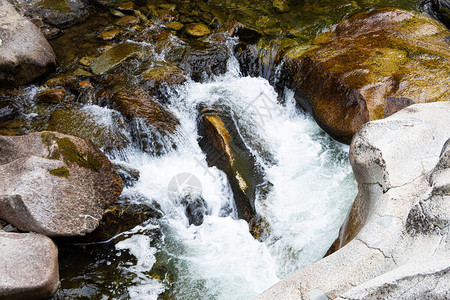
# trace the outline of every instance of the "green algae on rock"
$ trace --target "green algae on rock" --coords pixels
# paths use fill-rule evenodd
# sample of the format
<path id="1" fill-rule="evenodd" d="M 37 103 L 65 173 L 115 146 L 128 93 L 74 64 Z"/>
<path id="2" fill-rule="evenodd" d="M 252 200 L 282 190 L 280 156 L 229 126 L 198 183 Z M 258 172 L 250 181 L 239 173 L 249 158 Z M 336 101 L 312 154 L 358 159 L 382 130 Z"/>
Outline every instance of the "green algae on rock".
<path id="1" fill-rule="evenodd" d="M 103 214 L 103 210 L 118 198 L 123 188 L 123 183 L 120 177 L 104 154 L 89 140 L 54 132 L 37 132 L 26 135 L 10 137 L 0 136 L 1 151 L 0 178 L 2 185 L 0 192 L 0 217 L 22 230 L 38 232 L 50 236 L 64 236 L 83 235 L 93 231 L 98 225 Z"/>
<path id="2" fill-rule="evenodd" d="M 88 15 L 88 11 L 86 6 L 81 0 L 32 0 L 30 1 L 23 2 L 19 4 L 28 12 L 26 13 L 34 17 L 39 17 L 45 22 L 52 25 L 62 27 L 66 27 L 85 20 Z"/>
<path id="3" fill-rule="evenodd" d="M 65 134 L 74 135 L 84 138 L 88 138 L 98 147 L 102 148 L 104 151 L 117 150 L 123 149 L 130 142 L 127 136 L 123 134 L 120 127 L 107 126 L 96 122 L 95 118 L 86 111 L 77 109 L 62 109 L 60 110 L 56 110 L 52 113 L 47 123 L 43 126 L 45 130 L 61 132 Z M 123 120 L 116 114 L 111 117 L 116 118 L 118 125 L 123 124 Z"/>
<path id="4" fill-rule="evenodd" d="M 441 24 L 423 15 L 398 9 L 382 9 L 356 15 L 342 22 L 330 31 L 318 37 L 309 50 L 301 51 L 293 56 L 291 51 L 286 55 L 287 69 L 292 79 L 292 86 L 295 90 L 297 101 L 314 116 L 319 125 L 337 140 L 348 143 L 357 129 L 367 122 L 385 117 L 413 103 L 418 103 L 450 100 L 450 32 Z"/>
<path id="5" fill-rule="evenodd" d="M 128 58 L 133 56 L 137 54 L 140 48 L 140 46 L 136 44 L 128 43 L 122 43 L 108 50 L 99 57 L 93 61 L 90 67 L 93 73 L 97 75 L 104 74 L 106 73 L 115 67 Z"/>
<path id="6" fill-rule="evenodd" d="M 59 167 L 61 168 L 54 169 L 49 171 L 50 174 L 54 176 L 61 177 L 69 177 L 69 169 L 68 169 L 64 167 Z"/>
<path id="7" fill-rule="evenodd" d="M 185 28 L 186 32 L 189 36 L 196 37 L 201 37 L 207 35 L 211 33 L 211 31 L 207 25 L 200 23 L 190 23 L 192 24 L 188 24 Z"/>
<path id="8" fill-rule="evenodd" d="M 74 143 L 67 137 L 60 138 L 56 137 L 54 133 L 48 132 L 43 132 L 41 135 L 42 141 L 49 149 L 50 154 L 49 157 L 51 159 L 58 159 L 62 158 L 66 164 L 71 165 L 75 164 L 80 167 L 89 169 L 99 173 L 102 164 L 91 152 L 85 153 L 80 151 Z M 54 141 L 58 146 L 57 150 L 52 146 Z"/>

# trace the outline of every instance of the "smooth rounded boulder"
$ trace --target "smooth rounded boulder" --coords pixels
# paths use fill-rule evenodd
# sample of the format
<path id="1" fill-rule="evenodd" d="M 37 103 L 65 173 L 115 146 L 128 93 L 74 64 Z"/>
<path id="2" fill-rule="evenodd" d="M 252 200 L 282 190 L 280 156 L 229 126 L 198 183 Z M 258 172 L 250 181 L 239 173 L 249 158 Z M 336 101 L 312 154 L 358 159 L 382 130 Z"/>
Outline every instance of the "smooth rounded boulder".
<path id="1" fill-rule="evenodd" d="M 28 20 L 19 14 L 11 4 L 6 0 L 0 0 L 0 86 L 17 86 L 27 84 L 51 72 L 56 67 L 56 57 L 53 50 L 38 28 Z"/>
<path id="2" fill-rule="evenodd" d="M 83 235 L 93 231 L 98 225 L 106 207 L 116 200 L 122 191 L 123 185 L 121 178 L 104 154 L 89 140 L 53 132 L 44 132 L 18 136 L 0 136 L 0 183 L 0 218 L 10 223 L 23 231 L 32 231 L 51 236 L 64 236 Z"/>
<path id="3" fill-rule="evenodd" d="M 386 117 L 411 104 L 450 100 L 450 31 L 442 24 L 424 15 L 399 9 L 387 8 L 356 15 L 340 23 L 328 32 L 319 35 L 306 52 L 304 46 L 293 48 L 285 55 L 287 70 L 291 79 L 297 102 L 314 116 L 319 125 L 336 140 L 349 144 L 356 130 L 366 122 Z"/>
<path id="4" fill-rule="evenodd" d="M 12 233 L 0 232 L 0 272 L 1 276 L 0 285 L 0 300 L 15 299 L 15 300 L 38 299 L 44 299 L 49 297 L 55 292 L 59 285 L 58 256 L 58 251 L 56 246 L 50 238 L 39 234 L 29 233 Z"/>

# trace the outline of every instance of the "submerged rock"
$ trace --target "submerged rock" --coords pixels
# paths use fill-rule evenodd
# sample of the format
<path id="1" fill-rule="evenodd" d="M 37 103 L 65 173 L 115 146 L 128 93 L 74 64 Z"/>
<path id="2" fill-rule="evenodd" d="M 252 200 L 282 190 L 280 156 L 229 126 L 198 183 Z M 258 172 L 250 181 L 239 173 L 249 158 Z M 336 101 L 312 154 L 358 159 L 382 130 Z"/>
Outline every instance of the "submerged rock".
<path id="1" fill-rule="evenodd" d="M 450 116 L 450 102 L 414 104 L 383 120 L 369 122 L 360 128 L 353 139 L 350 150 L 350 159 L 358 185 L 358 193 L 347 221 L 341 229 L 341 248 L 336 252 L 288 277 L 262 294 L 256 299 L 306 299 L 313 296 L 327 297 L 331 299 L 399 299 L 446 299 L 450 297 L 450 259 L 448 231 L 450 224 L 450 193 L 449 158 L 450 132 L 447 127 Z"/>
<path id="2" fill-rule="evenodd" d="M 0 299 L 15 299 L 19 300 L 24 299 L 42 299 L 50 297 L 56 290 L 59 285 L 58 258 L 58 251 L 51 239 L 42 235 L 31 233 L 10 233 L 0 232 L 0 273 L 2 277 L 0 281 Z"/>
<path id="3" fill-rule="evenodd" d="M 12 5 L 6 0 L 0 0 L 0 14 L 1 18 L 0 29 L 0 86 L 17 86 L 29 83 L 51 72 L 56 67 L 56 58 L 53 50 L 38 28 L 25 18 L 18 14 Z"/>
<path id="4" fill-rule="evenodd" d="M 101 56 L 97 58 L 92 62 L 90 66 L 93 73 L 97 75 L 104 74 L 108 72 L 128 58 L 132 57 L 138 54 L 141 47 L 139 45 L 131 43 L 122 43 L 104 52 Z"/>
<path id="5" fill-rule="evenodd" d="M 75 24 L 85 19 L 88 14 L 87 8 L 83 1 L 79 0 L 31 0 L 27 1 L 18 1 L 21 8 L 24 9 L 26 14 L 34 18 L 40 18 L 45 22 L 54 26 L 65 27 Z"/>
<path id="6" fill-rule="evenodd" d="M 163 133 L 174 133 L 179 122 L 175 116 L 152 98 L 145 90 L 138 88 L 132 89 L 122 89 L 116 92 L 112 97 L 113 107 L 122 113 L 126 117 L 131 118 L 135 117 L 142 118 L 145 122 Z"/>
<path id="7" fill-rule="evenodd" d="M 44 132 L 18 136 L 8 137 L 4 136 L 0 137 L 0 195 L 0 217 L 23 231 L 32 231 L 51 236 L 60 236 L 83 235 L 93 231 L 98 225 L 103 213 L 103 209 L 118 198 L 123 188 L 123 184 L 119 176 L 109 161 L 91 141 L 54 132 Z"/>
<path id="8" fill-rule="evenodd" d="M 255 215 L 255 205 L 254 203 L 258 184 L 263 183 L 262 175 L 258 169 L 255 158 L 242 139 L 232 117 L 226 112 L 217 108 L 211 107 L 202 108 L 198 125 L 200 138 L 199 144 L 206 155 L 208 164 L 216 167 L 225 172 L 227 176 L 232 189 L 239 217 L 251 223 Z"/>
<path id="9" fill-rule="evenodd" d="M 334 138 L 348 144 L 356 130 L 366 122 L 383 118 L 413 103 L 448 101 L 450 97 L 450 32 L 441 24 L 421 14 L 397 9 L 382 9 L 356 15 L 342 22 L 330 31 L 318 37 L 309 51 L 290 51 L 285 57 L 287 61 L 287 69 L 293 79 L 293 85 L 297 102 L 312 114 L 320 126 Z"/>
<path id="10" fill-rule="evenodd" d="M 97 147 L 101 148 L 105 151 L 118 150 L 125 148 L 130 141 L 128 136 L 124 133 L 125 127 L 119 113 L 111 114 L 111 118 L 115 121 L 114 124 L 107 124 L 104 122 L 100 122 L 92 115 L 88 111 L 77 109 L 64 109 L 53 111 L 49 119 L 42 128 L 37 128 L 40 130 L 56 131 L 64 134 L 73 135 L 83 138 L 90 139 Z"/>
<path id="11" fill-rule="evenodd" d="M 182 196 L 181 203 L 185 208 L 185 214 L 188 219 L 190 225 L 200 226 L 203 223 L 205 214 L 208 214 L 208 209 L 206 201 L 199 195 L 193 194 L 187 194 Z"/>
<path id="12" fill-rule="evenodd" d="M 209 78 L 214 75 L 220 75 L 225 73 L 227 68 L 228 50 L 223 42 L 219 43 L 202 43 L 188 50 L 184 56 L 182 63 L 183 70 L 195 81 L 200 82 L 207 78 Z"/>
<path id="13" fill-rule="evenodd" d="M 128 231 L 148 221 L 153 221 L 162 217 L 161 211 L 150 206 L 133 204 L 129 205 L 115 204 L 106 209 L 98 227 L 92 232 L 83 237 L 76 237 L 67 241 L 76 242 L 95 242 L 106 241 L 116 236 L 121 233 Z"/>

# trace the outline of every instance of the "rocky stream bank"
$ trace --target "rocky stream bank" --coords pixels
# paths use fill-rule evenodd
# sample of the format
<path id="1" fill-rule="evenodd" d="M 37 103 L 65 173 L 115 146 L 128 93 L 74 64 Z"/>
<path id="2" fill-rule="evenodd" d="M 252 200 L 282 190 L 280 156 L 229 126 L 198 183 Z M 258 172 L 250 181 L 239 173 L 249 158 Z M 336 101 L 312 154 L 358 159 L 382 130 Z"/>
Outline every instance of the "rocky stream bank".
<path id="1" fill-rule="evenodd" d="M 298 107 L 310 114 L 323 130 L 336 140 L 350 145 L 350 161 L 358 186 L 358 194 L 337 239 L 326 257 L 291 275 L 263 293 L 256 299 L 348 299 L 449 298 L 450 254 L 448 234 L 450 222 L 450 60 L 449 1 L 435 0 L 425 4 L 418 1 L 304 1 L 290 0 L 258 1 L 182 1 L 46 0 L 40 1 L 0 0 L 0 299 L 132 298 L 145 300 L 149 295 L 126 290 L 144 276 L 164 287 L 151 291 L 157 299 L 178 299 L 169 267 L 154 261 L 149 269 L 127 278 L 119 266 L 112 272 L 103 272 L 98 263 L 84 262 L 110 260 L 109 241 L 120 241 L 146 227 L 151 232 L 138 236 L 141 242 L 165 235 L 158 230 L 159 222 L 167 211 L 156 201 L 146 202 L 123 189 L 132 188 L 139 182 L 140 172 L 124 162 L 132 149 L 157 157 L 178 149 L 186 137 L 182 116 L 174 112 L 171 100 L 186 83 L 210 81 L 227 72 L 230 59 L 238 61 L 241 76 L 264 77 L 274 88 L 282 105 L 284 95 L 292 93 Z M 274 155 L 242 128 L 242 124 L 229 104 L 220 101 L 212 105 L 200 104 L 196 106 L 198 143 L 209 167 L 222 171 L 234 201 L 235 217 L 246 221 L 250 232 L 257 241 L 264 242 L 271 231 L 270 223 L 259 214 L 258 205 L 274 188 L 260 164 L 278 165 Z M 190 191 L 178 200 L 189 226 L 199 226 L 213 213 L 204 198 Z M 83 255 L 70 248 L 74 244 L 83 246 Z M 91 289 L 89 283 L 97 280 L 103 283 Z M 233 209 L 224 206 L 222 216 Z"/>

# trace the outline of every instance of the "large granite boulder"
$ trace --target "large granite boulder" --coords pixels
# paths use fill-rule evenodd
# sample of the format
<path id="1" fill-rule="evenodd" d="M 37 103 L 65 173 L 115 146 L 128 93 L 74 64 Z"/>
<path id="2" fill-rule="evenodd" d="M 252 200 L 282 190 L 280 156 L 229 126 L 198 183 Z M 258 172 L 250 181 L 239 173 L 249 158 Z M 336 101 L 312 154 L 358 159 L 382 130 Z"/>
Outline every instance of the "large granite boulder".
<path id="1" fill-rule="evenodd" d="M 310 49 L 305 52 L 305 46 L 292 49 L 285 55 L 287 70 L 292 78 L 297 102 L 312 114 L 320 126 L 334 138 L 342 142 L 349 143 L 354 133 L 366 122 L 386 117 L 411 104 L 438 101 L 448 101 L 450 97 L 450 32 L 440 23 L 426 16 L 417 13 L 388 8 L 355 15 L 349 19 L 342 22 L 329 31 L 317 37 Z"/>
<path id="2" fill-rule="evenodd" d="M 91 141 L 54 132 L 30 133 L 24 136 L 0 136 L 0 203 L 0 219 L 4 219 L 21 230 L 38 232 L 50 236 L 60 236 L 83 235 L 92 231 L 97 227 L 106 207 L 117 199 L 123 188 L 122 180 L 109 161 L 104 155 Z"/>
<path id="3" fill-rule="evenodd" d="M 334 253 L 288 277 L 262 294 L 256 299 L 336 299 L 414 299 L 446 299 L 450 297 L 450 245 L 449 241 L 450 211 L 450 132 L 448 128 L 450 117 L 450 102 L 433 103 L 413 105 L 385 119 L 368 123 L 358 130 L 351 144 L 350 157 L 358 185 L 359 192 L 346 223 L 341 230 L 341 249 Z"/>
<path id="4" fill-rule="evenodd" d="M 10 233 L 0 232 L 0 272 L 1 276 L 0 285 L 0 300 L 15 299 L 15 300 L 38 299 L 42 299 L 50 297 L 56 290 L 59 284 L 58 257 L 58 251 L 51 239 L 42 235 L 32 233 L 26 234 Z"/>
<path id="5" fill-rule="evenodd" d="M 47 74 L 53 70 L 56 64 L 56 58 L 53 50 L 38 28 L 25 18 L 21 16 L 7 0 L 0 0 L 0 86 L 16 86 L 26 84 Z"/>

